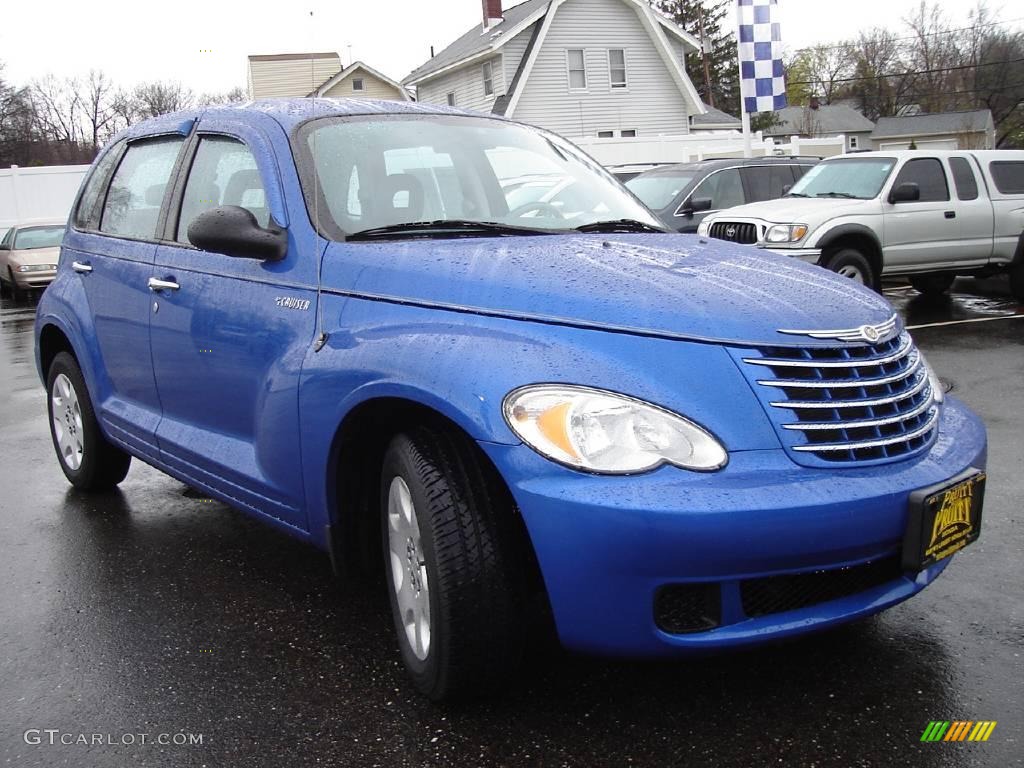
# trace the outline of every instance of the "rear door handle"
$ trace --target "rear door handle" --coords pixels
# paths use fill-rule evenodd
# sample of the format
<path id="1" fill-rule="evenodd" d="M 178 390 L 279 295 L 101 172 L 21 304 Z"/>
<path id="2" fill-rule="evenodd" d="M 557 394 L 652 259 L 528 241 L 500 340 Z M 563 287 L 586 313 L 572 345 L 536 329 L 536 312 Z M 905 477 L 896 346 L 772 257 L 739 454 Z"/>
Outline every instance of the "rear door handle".
<path id="1" fill-rule="evenodd" d="M 954 211 L 945 211 L 944 215 L 946 219 L 954 219 L 956 216 L 956 212 Z"/>
<path id="2" fill-rule="evenodd" d="M 84 262 L 74 261 L 72 264 L 72 269 L 78 273 L 86 274 L 92 272 L 93 268 L 88 262 Z"/>
<path id="3" fill-rule="evenodd" d="M 165 290 L 175 291 L 180 288 L 179 284 L 170 280 L 161 280 L 154 278 L 148 278 L 148 289 L 154 292 Z"/>

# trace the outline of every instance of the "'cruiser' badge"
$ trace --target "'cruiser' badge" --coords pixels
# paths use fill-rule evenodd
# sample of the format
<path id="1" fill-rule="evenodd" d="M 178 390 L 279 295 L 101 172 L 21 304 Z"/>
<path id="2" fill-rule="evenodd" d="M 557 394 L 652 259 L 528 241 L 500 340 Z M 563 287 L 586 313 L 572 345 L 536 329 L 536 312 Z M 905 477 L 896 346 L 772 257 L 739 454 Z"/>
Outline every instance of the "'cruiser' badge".
<path id="1" fill-rule="evenodd" d="M 305 299 L 301 299 L 290 297 L 276 297 L 275 304 L 279 307 L 304 311 L 308 310 L 310 306 L 310 301 Z"/>

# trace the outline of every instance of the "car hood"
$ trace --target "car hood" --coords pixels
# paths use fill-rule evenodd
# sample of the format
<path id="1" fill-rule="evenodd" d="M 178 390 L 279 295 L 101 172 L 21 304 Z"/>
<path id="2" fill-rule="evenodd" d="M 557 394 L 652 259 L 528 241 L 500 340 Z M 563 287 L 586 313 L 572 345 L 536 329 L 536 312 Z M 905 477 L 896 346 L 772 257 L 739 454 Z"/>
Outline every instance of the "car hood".
<path id="1" fill-rule="evenodd" d="M 832 218 L 855 212 L 863 212 L 867 207 L 878 202 L 874 200 L 854 200 L 838 198 L 785 198 L 775 200 L 746 204 L 715 213 L 713 220 L 727 221 L 736 219 L 753 218 L 775 223 L 808 223 L 803 220 L 819 220 L 823 218 Z"/>
<path id="2" fill-rule="evenodd" d="M 21 265 L 57 264 L 59 260 L 60 247 L 53 247 L 51 248 L 43 248 L 19 250 L 14 250 L 10 252 L 9 261 L 14 264 Z"/>
<path id="3" fill-rule="evenodd" d="M 822 330 L 851 328 L 886 321 L 894 309 L 877 294 L 821 268 L 757 249 L 688 235 L 662 234 L 626 234 L 406 240 L 329 244 L 321 275 L 324 289 L 346 295 L 511 318 L 673 338 L 728 343 L 788 345 L 825 345 L 810 338 L 778 333 L 778 329 Z"/>

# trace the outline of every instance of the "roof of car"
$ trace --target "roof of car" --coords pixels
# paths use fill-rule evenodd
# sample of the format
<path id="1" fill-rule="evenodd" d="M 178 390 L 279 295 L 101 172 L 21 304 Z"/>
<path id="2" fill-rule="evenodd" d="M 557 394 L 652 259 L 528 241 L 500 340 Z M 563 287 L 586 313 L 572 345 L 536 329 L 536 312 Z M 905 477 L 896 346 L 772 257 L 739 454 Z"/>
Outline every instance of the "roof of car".
<path id="1" fill-rule="evenodd" d="M 275 120 L 288 130 L 305 121 L 317 117 L 397 114 L 444 115 L 458 115 L 504 119 L 498 116 L 469 111 L 451 107 L 419 103 L 369 99 L 309 97 L 305 98 L 274 98 L 197 108 L 164 115 L 137 123 L 120 135 L 129 137 L 149 134 L 171 128 L 205 116 L 226 116 L 265 115 Z"/>
<path id="2" fill-rule="evenodd" d="M 680 171 L 694 171 L 715 170 L 729 167 L 772 164 L 803 165 L 814 164 L 818 162 L 818 158 L 795 156 L 789 156 L 781 157 L 774 156 L 770 157 L 736 158 L 717 158 L 658 167 L 644 172 L 643 175 L 650 175 L 669 174 Z"/>

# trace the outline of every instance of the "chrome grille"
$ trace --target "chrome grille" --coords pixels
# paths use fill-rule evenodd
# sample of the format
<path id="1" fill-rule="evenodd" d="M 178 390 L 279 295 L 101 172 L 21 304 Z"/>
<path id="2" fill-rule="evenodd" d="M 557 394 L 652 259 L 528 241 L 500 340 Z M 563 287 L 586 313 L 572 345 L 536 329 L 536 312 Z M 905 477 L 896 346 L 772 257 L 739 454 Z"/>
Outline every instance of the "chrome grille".
<path id="1" fill-rule="evenodd" d="M 752 223 L 730 222 L 716 222 L 711 225 L 709 233 L 712 238 L 743 244 L 755 244 L 758 239 L 758 234 L 756 225 Z"/>
<path id="2" fill-rule="evenodd" d="M 797 454 L 813 456 L 828 462 L 885 460 L 909 455 L 926 447 L 934 436 L 939 416 L 924 360 L 908 334 L 903 333 L 890 340 L 872 345 L 794 348 L 780 347 L 759 348 L 759 357 L 748 354 L 743 358 L 769 408 L 786 446 Z"/>

